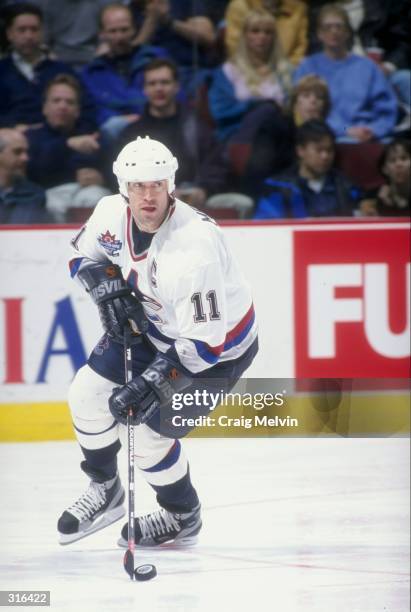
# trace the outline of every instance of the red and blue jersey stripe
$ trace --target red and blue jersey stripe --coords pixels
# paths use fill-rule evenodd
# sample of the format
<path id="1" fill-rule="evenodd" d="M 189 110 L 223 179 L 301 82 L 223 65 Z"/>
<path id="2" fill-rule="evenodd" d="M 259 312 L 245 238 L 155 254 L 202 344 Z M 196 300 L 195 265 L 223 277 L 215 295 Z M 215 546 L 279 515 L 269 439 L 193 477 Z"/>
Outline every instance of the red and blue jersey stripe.
<path id="1" fill-rule="evenodd" d="M 210 364 L 215 364 L 223 352 L 227 351 L 241 343 L 246 337 L 254 325 L 255 319 L 255 313 L 253 303 L 247 312 L 244 316 L 230 332 L 228 332 L 223 343 L 217 346 L 211 346 L 204 342 L 197 340 L 192 340 L 195 346 L 198 354 L 203 360 Z"/>

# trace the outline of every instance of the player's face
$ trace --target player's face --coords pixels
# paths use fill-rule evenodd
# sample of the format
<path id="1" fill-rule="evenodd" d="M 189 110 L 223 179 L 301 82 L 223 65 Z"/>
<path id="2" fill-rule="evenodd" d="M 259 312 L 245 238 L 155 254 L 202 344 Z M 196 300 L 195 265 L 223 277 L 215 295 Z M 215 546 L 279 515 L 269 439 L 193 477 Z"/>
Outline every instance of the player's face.
<path id="1" fill-rule="evenodd" d="M 322 177 L 330 170 L 334 160 L 334 145 L 332 141 L 329 137 L 325 137 L 317 142 L 309 142 L 302 146 L 297 147 L 297 153 L 301 164 L 313 177 Z"/>
<path id="2" fill-rule="evenodd" d="M 135 31 L 131 15 L 128 10 L 121 7 L 109 8 L 103 15 L 102 39 L 106 42 L 112 55 L 117 56 L 123 55 L 129 53 L 132 49 L 132 43 Z"/>
<path id="3" fill-rule="evenodd" d="M 12 176 L 24 176 L 28 160 L 28 146 L 27 139 L 23 135 L 16 131 L 12 131 L 14 132 L 7 137 L 7 144 L 0 153 L 0 167 L 8 174 Z"/>
<path id="4" fill-rule="evenodd" d="M 157 230 L 164 220 L 167 214 L 169 203 L 169 197 L 167 189 L 167 180 L 144 182 L 134 182 L 128 184 L 129 205 L 134 219 L 138 227 L 142 230 L 148 232 L 153 232 Z"/>
<path id="5" fill-rule="evenodd" d="M 65 84 L 55 84 L 49 91 L 43 108 L 43 112 L 48 122 L 52 127 L 57 129 L 73 127 L 79 115 L 79 106 L 77 94 L 73 88 Z"/>
<path id="6" fill-rule="evenodd" d="M 178 84 L 174 77 L 170 68 L 164 66 L 153 70 L 146 72 L 144 80 L 144 92 L 148 99 L 151 108 L 161 110 L 175 104 L 177 92 L 178 92 Z"/>
<path id="7" fill-rule="evenodd" d="M 42 40 L 42 27 L 41 22 L 36 15 L 27 14 L 23 14 L 16 17 L 7 31 L 7 37 L 14 50 L 21 54 L 24 57 L 30 57 L 38 53 Z"/>

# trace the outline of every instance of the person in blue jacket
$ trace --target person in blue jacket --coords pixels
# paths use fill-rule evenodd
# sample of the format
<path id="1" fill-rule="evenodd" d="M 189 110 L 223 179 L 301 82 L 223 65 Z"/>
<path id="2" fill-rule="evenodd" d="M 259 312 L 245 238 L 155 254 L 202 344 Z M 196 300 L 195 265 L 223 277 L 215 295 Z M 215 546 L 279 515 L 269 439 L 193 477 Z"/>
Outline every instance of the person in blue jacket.
<path id="1" fill-rule="evenodd" d="M 128 124 L 138 119 L 145 103 L 145 98 L 143 92 L 143 70 L 146 64 L 154 58 L 167 56 L 166 51 L 160 47 L 147 45 L 133 46 L 135 31 L 132 14 L 130 8 L 119 3 L 113 3 L 102 9 L 100 20 L 100 29 L 101 37 L 107 47 L 107 52 L 96 58 L 86 66 L 82 72 L 82 76 L 87 87 L 97 106 L 97 121 L 100 129 L 109 142 L 113 141 Z"/>
<path id="2" fill-rule="evenodd" d="M 358 189 L 351 185 L 345 177 L 335 171 L 333 167 L 335 152 L 335 138 L 333 132 L 326 123 L 320 120 L 311 120 L 304 123 L 296 130 L 296 151 L 298 160 L 297 164 L 283 173 L 267 179 L 264 183 L 262 195 L 258 200 L 254 217 L 256 219 L 296 218 L 340 216 L 352 216 L 359 203 L 361 195 Z"/>
<path id="3" fill-rule="evenodd" d="M 327 120 L 340 142 L 364 142 L 374 139 L 384 139 L 392 134 L 397 119 L 398 103 L 394 92 L 383 72 L 372 60 L 350 53 L 351 28 L 347 14 L 341 6 L 334 4 L 327 4 L 320 10 L 317 23 L 318 37 L 322 44 L 323 51 L 309 56 L 304 59 L 294 73 L 294 81 L 297 82 L 308 74 L 315 74 L 321 77 L 327 82 L 331 97 L 331 110 Z"/>

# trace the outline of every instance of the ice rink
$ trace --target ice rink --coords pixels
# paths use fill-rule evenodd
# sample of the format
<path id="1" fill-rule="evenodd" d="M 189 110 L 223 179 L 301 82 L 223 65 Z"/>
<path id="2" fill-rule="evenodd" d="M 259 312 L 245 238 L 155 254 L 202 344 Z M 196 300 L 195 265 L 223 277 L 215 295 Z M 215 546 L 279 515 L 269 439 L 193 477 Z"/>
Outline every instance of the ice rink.
<path id="1" fill-rule="evenodd" d="M 402 438 L 372 439 L 192 439 L 184 442 L 190 458 L 193 481 L 202 499 L 204 524 L 199 545 L 183 550 L 145 550 L 136 554 L 136 564 L 148 562 L 157 565 L 158 577 L 147 583 L 131 583 L 122 566 L 122 551 L 115 545 L 123 520 L 66 548 L 58 544 L 56 521 L 63 509 L 72 503 L 87 486 L 87 478 L 79 471 L 80 452 L 75 442 L 0 444 L 1 472 L 1 590 L 51 590 L 51 610 L 61 611 L 220 612 L 224 611 L 331 612 L 409 612 L 409 461 L 410 440 Z M 145 512 L 154 508 L 155 500 L 150 488 L 138 477 L 136 509 Z M 126 478 L 124 455 L 121 463 L 124 485 Z"/>

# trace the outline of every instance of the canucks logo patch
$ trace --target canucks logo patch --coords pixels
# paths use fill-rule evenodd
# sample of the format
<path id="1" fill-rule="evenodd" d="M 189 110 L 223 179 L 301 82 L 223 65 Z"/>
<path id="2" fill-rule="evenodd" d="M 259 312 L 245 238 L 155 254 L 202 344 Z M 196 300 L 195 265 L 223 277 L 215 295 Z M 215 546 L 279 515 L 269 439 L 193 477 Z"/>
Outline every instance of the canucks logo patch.
<path id="1" fill-rule="evenodd" d="M 105 250 L 109 255 L 114 256 L 118 256 L 120 251 L 122 247 L 122 241 L 117 239 L 115 235 L 110 234 L 108 229 L 105 233 L 101 233 L 97 239 L 99 243 Z"/>

